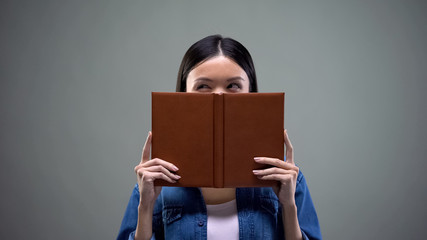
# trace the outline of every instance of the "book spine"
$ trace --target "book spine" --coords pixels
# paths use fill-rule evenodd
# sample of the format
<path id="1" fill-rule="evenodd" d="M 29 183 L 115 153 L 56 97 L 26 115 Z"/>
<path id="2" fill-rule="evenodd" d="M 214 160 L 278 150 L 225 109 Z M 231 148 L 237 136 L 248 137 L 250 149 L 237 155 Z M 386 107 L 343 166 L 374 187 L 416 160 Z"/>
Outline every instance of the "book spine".
<path id="1" fill-rule="evenodd" d="M 213 155 L 214 153 L 213 159 L 214 159 L 213 163 L 214 175 L 214 187 L 219 188 L 225 187 L 224 186 L 224 141 L 224 94 L 214 94 L 214 104 L 213 108 L 214 122 L 213 126 L 214 134 L 214 148 Z"/>

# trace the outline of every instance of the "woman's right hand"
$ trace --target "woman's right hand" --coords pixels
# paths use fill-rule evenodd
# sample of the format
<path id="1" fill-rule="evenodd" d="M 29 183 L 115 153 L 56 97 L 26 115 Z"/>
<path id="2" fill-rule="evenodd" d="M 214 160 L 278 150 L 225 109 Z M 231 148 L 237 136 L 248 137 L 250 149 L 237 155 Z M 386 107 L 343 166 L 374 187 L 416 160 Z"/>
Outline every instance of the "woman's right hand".
<path id="1" fill-rule="evenodd" d="M 139 188 L 140 196 L 140 205 L 152 208 L 154 207 L 154 204 L 161 191 L 162 186 L 154 186 L 154 180 L 161 179 L 171 183 L 175 183 L 181 177 L 171 172 L 171 171 L 175 172 L 179 169 L 176 166 L 169 162 L 156 158 L 150 160 L 151 143 L 152 135 L 151 131 L 150 131 L 145 142 L 142 153 L 141 162 L 134 169 L 136 174 Z"/>

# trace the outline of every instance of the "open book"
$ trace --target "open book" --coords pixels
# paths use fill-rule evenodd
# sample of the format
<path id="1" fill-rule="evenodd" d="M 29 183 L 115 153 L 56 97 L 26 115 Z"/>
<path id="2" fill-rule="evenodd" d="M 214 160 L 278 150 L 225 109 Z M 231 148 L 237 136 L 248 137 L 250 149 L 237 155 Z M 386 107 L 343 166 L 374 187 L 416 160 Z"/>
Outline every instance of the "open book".
<path id="1" fill-rule="evenodd" d="M 181 176 L 177 183 L 171 184 L 162 180 L 156 180 L 155 185 L 191 187 L 252 187 L 273 186 L 278 183 L 274 181 L 259 180 L 251 170 L 268 168 L 268 166 L 257 163 L 252 159 L 256 157 L 270 157 L 283 159 L 284 153 L 284 93 L 241 93 L 237 94 L 191 93 L 168 93 L 152 92 L 152 158 L 159 158 L 174 164 L 179 168 L 177 174 Z"/>

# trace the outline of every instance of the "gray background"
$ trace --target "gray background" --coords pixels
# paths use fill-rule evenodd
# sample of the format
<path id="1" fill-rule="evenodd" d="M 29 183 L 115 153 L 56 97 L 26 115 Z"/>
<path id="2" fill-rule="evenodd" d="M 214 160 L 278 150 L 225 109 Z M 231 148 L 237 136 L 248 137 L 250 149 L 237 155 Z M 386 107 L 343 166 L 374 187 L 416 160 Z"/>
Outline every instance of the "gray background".
<path id="1" fill-rule="evenodd" d="M 133 168 L 139 161 L 143 142 L 150 127 L 150 91 L 174 91 L 176 74 L 183 54 L 192 43 L 207 35 L 218 33 L 235 38 L 244 44 L 252 54 L 255 62 L 261 92 L 286 91 L 286 111 L 285 124 L 296 151 L 296 161 L 306 176 L 325 239 L 422 239 L 427 233 L 426 151 L 427 93 L 427 1 L 419 1 L 117 1 L 0 1 L 0 187 L 0 239 L 115 239 L 129 197 L 136 180 Z"/>

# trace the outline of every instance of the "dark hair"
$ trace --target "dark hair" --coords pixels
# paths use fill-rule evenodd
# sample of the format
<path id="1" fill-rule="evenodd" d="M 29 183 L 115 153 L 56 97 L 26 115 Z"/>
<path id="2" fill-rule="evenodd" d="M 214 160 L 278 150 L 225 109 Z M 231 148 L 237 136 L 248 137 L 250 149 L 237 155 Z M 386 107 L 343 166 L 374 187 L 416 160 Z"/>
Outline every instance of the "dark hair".
<path id="1" fill-rule="evenodd" d="M 188 49 L 183 58 L 179 69 L 176 90 L 178 92 L 186 92 L 186 83 L 188 75 L 192 69 L 202 62 L 216 56 L 221 55 L 229 58 L 238 64 L 246 73 L 249 79 L 249 92 L 258 92 L 255 68 L 250 53 L 242 44 L 235 40 L 230 38 L 224 38 L 220 35 L 212 35 L 202 39 L 195 43 Z"/>

